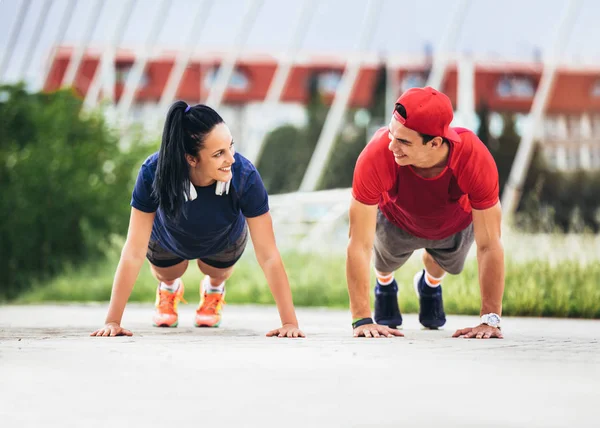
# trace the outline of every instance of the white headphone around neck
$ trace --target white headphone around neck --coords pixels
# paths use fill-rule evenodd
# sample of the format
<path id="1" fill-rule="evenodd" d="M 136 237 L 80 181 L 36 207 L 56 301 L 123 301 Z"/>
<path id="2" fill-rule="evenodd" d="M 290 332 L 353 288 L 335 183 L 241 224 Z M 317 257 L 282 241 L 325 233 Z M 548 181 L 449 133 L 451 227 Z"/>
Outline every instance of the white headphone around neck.
<path id="1" fill-rule="evenodd" d="M 228 194 L 229 192 L 231 180 L 225 182 L 217 181 L 215 187 L 215 195 L 221 196 L 224 194 Z M 194 185 L 190 181 L 189 195 L 189 199 L 187 194 L 184 194 L 185 200 L 186 202 L 190 201 L 194 201 L 198 197 L 197 192 Z"/>
<path id="2" fill-rule="evenodd" d="M 222 193 L 228 194 L 230 186 L 231 180 L 230 180 L 226 182 L 217 181 L 215 189 L 215 194 L 220 196 L 224 194 Z"/>

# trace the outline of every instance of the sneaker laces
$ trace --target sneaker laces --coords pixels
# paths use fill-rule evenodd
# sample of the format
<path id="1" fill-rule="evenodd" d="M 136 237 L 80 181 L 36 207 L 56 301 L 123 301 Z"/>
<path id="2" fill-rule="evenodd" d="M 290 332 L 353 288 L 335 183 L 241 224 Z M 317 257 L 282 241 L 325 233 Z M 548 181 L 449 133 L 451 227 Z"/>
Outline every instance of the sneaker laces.
<path id="1" fill-rule="evenodd" d="M 175 314 L 174 305 L 176 300 L 180 300 L 184 303 L 187 303 L 180 294 L 179 290 L 174 292 L 170 292 L 165 290 L 160 290 L 159 295 L 159 301 L 158 308 L 160 312 L 164 313 Z"/>
<path id="2" fill-rule="evenodd" d="M 203 310 L 207 310 L 211 312 L 217 312 L 220 306 L 226 303 L 224 299 L 223 293 L 205 293 L 204 297 L 204 301 L 201 308 Z"/>

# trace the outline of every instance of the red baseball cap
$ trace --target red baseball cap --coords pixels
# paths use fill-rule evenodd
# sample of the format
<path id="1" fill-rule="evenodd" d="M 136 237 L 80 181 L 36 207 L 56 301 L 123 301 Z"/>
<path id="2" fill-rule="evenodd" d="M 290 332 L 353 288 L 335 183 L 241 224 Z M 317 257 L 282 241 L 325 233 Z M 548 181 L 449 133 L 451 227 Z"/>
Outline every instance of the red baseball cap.
<path id="1" fill-rule="evenodd" d="M 412 88 L 403 93 L 395 103 L 403 105 L 406 111 L 406 119 L 401 116 L 397 111 L 394 111 L 393 117 L 408 128 L 423 134 L 435 136 L 442 136 L 452 141 L 461 142 L 460 135 L 449 126 L 453 119 L 453 109 L 449 98 L 444 94 L 430 87 Z"/>

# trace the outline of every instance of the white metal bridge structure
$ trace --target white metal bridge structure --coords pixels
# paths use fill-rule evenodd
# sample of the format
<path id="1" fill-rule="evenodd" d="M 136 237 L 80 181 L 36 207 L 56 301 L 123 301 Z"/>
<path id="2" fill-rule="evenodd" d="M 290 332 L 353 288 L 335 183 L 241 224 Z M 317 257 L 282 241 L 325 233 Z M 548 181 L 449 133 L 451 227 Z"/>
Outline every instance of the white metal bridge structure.
<path id="1" fill-rule="evenodd" d="M 400 66 L 423 61 L 422 46 L 431 47 L 431 67 L 425 84 L 443 90 L 444 77 L 450 63 L 458 68 L 458 81 L 455 125 L 475 128 L 475 68 L 481 65 L 530 60 L 534 52 L 542 70 L 521 135 L 521 143 L 501 202 L 507 219 L 515 212 L 534 148 L 554 86 L 557 69 L 564 67 L 597 70 L 600 79 L 600 57 L 598 50 L 600 9 L 594 0 L 576 0 L 481 2 L 470 0 L 412 2 L 405 0 L 298 0 L 294 2 L 265 0 L 3 0 L 0 6 L 0 83 L 24 80 L 31 89 L 40 89 L 46 81 L 54 56 L 60 46 L 70 46 L 73 50 L 61 85 L 72 86 L 87 51 L 99 51 L 99 63 L 85 95 L 84 109 L 93 109 L 102 104 L 110 122 L 124 133 L 133 121 L 142 121 L 150 132 L 156 132 L 169 104 L 174 101 L 186 69 L 192 58 L 217 50 L 223 53 L 221 63 L 202 102 L 216 109 L 225 108 L 224 95 L 233 78 L 239 58 L 248 52 L 267 51 L 277 59 L 277 67 L 263 102 L 252 106 L 255 117 L 268 118 L 281 108 L 281 97 L 293 66 L 302 62 L 308 53 L 344 56 L 345 65 L 322 131 L 298 192 L 270 197 L 279 242 L 301 250 L 312 250 L 342 243 L 347 239 L 347 211 L 351 196 L 349 189 L 314 191 L 331 157 L 334 141 L 344 124 L 344 117 L 361 68 L 366 61 L 383 61 L 388 70 L 387 105 L 392 106 L 401 89 L 392 72 Z M 165 50 L 176 52 L 174 65 L 162 92 L 152 108 L 135 111 L 136 92 L 143 84 L 145 68 L 152 59 L 163 54 Z M 264 138 L 269 129 L 258 125 L 244 130 L 243 153 L 255 164 L 261 156 Z M 115 98 L 115 54 L 125 47 L 134 53 L 133 65 L 128 71 L 121 96 Z"/>

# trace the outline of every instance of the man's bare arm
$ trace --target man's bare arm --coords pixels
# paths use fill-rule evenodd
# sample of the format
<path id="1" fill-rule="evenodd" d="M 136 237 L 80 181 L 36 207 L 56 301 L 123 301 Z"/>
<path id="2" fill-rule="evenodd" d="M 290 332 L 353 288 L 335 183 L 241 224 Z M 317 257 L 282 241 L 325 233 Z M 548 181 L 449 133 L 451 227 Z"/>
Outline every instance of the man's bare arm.
<path id="1" fill-rule="evenodd" d="M 370 301 L 370 262 L 375 234 L 377 211 L 377 205 L 370 206 L 363 204 L 355 199 L 353 199 L 350 206 L 349 215 L 350 224 L 349 235 L 349 241 L 347 252 L 346 270 L 350 303 L 350 307 L 353 319 L 363 318 L 367 318 L 371 317 Z"/>
<path id="2" fill-rule="evenodd" d="M 493 313 L 501 316 L 504 287 L 504 252 L 501 240 L 501 211 L 500 202 L 487 210 L 473 210 L 473 222 L 477 247 L 477 255 L 479 271 L 479 278 L 481 297 L 481 304 L 480 315 Z M 452 337 L 460 337 L 481 339 L 498 338 L 503 338 L 503 334 L 499 328 L 482 323 L 476 327 L 459 329 L 454 333 Z"/>
<path id="3" fill-rule="evenodd" d="M 377 206 L 369 206 L 352 199 L 349 215 L 350 219 L 350 237 L 347 252 L 346 270 L 351 312 L 354 320 L 362 320 L 362 323 L 353 328 L 354 337 L 361 337 L 370 338 L 404 336 L 401 331 L 382 325 L 377 325 L 371 320 L 364 320 L 371 318 L 370 295 L 370 264 L 376 228 Z"/>
<path id="4" fill-rule="evenodd" d="M 479 269 L 479 279 L 481 294 L 481 314 L 495 313 L 501 316 L 504 287 L 505 274 L 504 265 L 504 252 L 501 240 L 501 223 L 502 213 L 500 203 L 498 203 L 491 208 L 484 210 L 473 210 L 473 221 L 475 236 L 477 247 L 477 257 Z"/>

